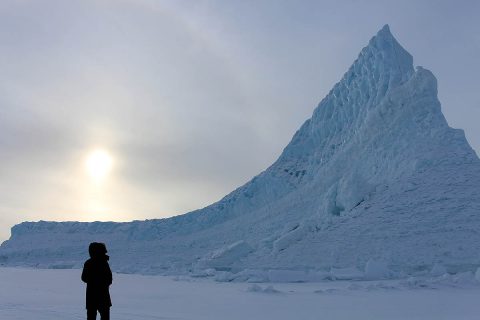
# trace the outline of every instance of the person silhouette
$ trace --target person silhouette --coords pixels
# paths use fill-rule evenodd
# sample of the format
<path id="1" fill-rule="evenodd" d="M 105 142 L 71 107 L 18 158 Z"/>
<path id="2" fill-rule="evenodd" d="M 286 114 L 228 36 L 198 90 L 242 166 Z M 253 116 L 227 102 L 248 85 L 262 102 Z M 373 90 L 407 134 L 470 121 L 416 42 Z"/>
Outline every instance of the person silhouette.
<path id="1" fill-rule="evenodd" d="M 110 308 L 112 305 L 109 291 L 109 287 L 112 283 L 112 273 L 108 262 L 109 258 L 105 244 L 94 242 L 90 244 L 88 249 L 90 257 L 85 263 L 82 271 L 81 280 L 87 284 L 86 289 L 86 298 L 87 320 L 95 320 L 97 315 L 97 311 L 99 312 L 102 320 L 110 320 Z"/>

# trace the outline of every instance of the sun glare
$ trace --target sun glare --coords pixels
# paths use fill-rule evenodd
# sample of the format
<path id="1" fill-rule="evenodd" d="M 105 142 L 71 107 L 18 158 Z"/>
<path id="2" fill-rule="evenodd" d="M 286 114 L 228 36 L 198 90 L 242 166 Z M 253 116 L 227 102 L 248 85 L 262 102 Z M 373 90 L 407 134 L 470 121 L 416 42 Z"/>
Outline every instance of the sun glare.
<path id="1" fill-rule="evenodd" d="M 87 173 L 94 181 L 98 182 L 103 181 L 112 169 L 112 158 L 108 152 L 102 149 L 98 149 L 91 152 L 88 156 L 85 164 Z"/>

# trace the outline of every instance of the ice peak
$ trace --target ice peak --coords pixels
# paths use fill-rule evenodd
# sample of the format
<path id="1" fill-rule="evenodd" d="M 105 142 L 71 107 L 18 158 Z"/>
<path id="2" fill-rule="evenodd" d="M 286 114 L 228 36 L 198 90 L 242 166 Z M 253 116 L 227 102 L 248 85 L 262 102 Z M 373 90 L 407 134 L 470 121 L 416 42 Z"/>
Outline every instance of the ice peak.
<path id="1" fill-rule="evenodd" d="M 381 69 L 381 71 L 389 73 L 390 77 L 389 86 L 395 86 L 409 79 L 414 74 L 413 58 L 398 42 L 392 34 L 388 24 L 385 24 L 369 42 L 368 46 L 364 48 L 357 59 L 356 63 L 366 63 L 370 67 L 377 67 Z"/>
<path id="2" fill-rule="evenodd" d="M 367 47 L 373 46 L 375 48 L 380 51 L 384 50 L 382 49 L 387 49 L 391 47 L 399 47 L 404 51 L 406 52 L 397 41 L 391 32 L 390 28 L 388 24 L 386 24 L 381 28 L 373 38 L 369 41 L 369 45 Z"/>
<path id="3" fill-rule="evenodd" d="M 390 30 L 390 28 L 388 24 L 386 24 L 378 31 L 376 36 L 380 38 L 394 38 Z"/>
<path id="4" fill-rule="evenodd" d="M 372 111 L 383 105 L 386 97 L 391 97 L 390 93 L 396 91 L 414 77 L 413 57 L 399 44 L 390 31 L 389 26 L 385 24 L 361 51 L 358 57 L 343 77 L 320 103 L 314 112 L 312 117 L 297 133 L 282 154 L 282 160 L 296 162 L 300 155 L 304 158 L 306 163 L 315 162 L 310 158 L 320 158 L 319 163 L 326 163 L 340 150 L 339 146 L 357 137 L 359 132 L 372 124 Z M 420 81 L 423 89 L 429 89 L 429 96 L 435 96 L 436 91 L 433 81 Z"/>

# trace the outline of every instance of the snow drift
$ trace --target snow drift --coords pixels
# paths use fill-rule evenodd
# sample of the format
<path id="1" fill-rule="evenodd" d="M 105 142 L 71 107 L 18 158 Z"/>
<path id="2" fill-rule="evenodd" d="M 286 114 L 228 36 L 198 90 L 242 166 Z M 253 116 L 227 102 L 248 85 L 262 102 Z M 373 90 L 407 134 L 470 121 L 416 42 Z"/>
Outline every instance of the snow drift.
<path id="1" fill-rule="evenodd" d="M 79 267 L 85 258 L 87 244 L 92 240 L 108 243 L 113 270 L 125 272 L 165 274 L 172 273 L 219 274 L 223 280 L 249 279 L 248 275 L 265 280 L 285 273 L 290 280 L 296 277 L 302 281 L 320 277 L 359 277 L 366 269 L 368 278 L 398 276 L 415 273 L 438 271 L 441 266 L 450 272 L 475 271 L 480 264 L 480 160 L 468 144 L 462 131 L 449 127 L 442 113 L 438 99 L 436 79 L 430 71 L 420 67 L 414 68 L 412 56 L 402 48 L 385 25 L 370 41 L 347 72 L 315 109 L 311 118 L 302 125 L 276 162 L 263 172 L 219 201 L 205 208 L 171 218 L 124 223 L 102 222 L 25 222 L 13 227 L 11 238 L 0 246 L 0 263 L 11 266 L 20 265 L 63 268 Z"/>

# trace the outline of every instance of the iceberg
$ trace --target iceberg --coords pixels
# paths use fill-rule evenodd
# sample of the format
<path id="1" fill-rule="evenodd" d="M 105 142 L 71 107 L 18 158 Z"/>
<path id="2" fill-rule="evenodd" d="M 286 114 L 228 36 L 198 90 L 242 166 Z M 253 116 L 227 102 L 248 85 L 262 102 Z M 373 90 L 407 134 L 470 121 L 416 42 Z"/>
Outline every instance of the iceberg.
<path id="1" fill-rule="evenodd" d="M 210 206 L 176 217 L 124 223 L 104 222 L 25 222 L 13 227 L 11 238 L 0 246 L 0 264 L 11 266 L 32 266 L 46 268 L 58 266 L 80 267 L 86 256 L 86 247 L 90 241 L 106 242 L 109 248 L 112 268 L 119 272 L 153 274 L 187 274 L 203 268 L 231 274 L 252 270 L 268 272 L 272 270 L 295 271 L 305 274 L 346 268 L 362 270 L 369 261 L 382 261 L 382 268 L 396 275 L 430 271 L 435 264 L 445 266 L 451 272 L 475 271 L 480 263 L 480 160 L 468 143 L 462 130 L 450 128 L 443 116 L 437 94 L 437 81 L 431 72 L 421 67 L 414 67 L 412 56 L 396 41 L 387 24 L 372 38 L 346 73 L 314 110 L 312 117 L 304 123 L 274 163 L 247 183 Z"/>

